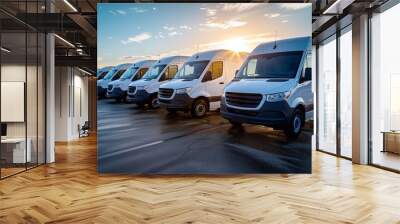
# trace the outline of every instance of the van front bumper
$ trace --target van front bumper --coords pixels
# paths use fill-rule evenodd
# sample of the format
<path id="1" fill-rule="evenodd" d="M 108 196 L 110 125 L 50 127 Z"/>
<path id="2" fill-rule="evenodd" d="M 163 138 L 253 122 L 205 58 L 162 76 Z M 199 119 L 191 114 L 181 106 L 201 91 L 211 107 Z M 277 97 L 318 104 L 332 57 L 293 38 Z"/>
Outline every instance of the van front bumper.
<path id="1" fill-rule="evenodd" d="M 192 104 L 194 99 L 189 96 L 188 94 L 184 93 L 182 94 L 175 94 L 175 96 L 171 99 L 168 100 L 159 98 L 158 100 L 161 107 L 169 109 L 182 110 L 187 111 L 185 110 L 190 110 Z"/>
<path id="2" fill-rule="evenodd" d="M 138 103 L 145 103 L 149 102 L 151 98 L 151 94 L 144 90 L 137 90 L 135 94 L 132 94 L 128 93 L 128 95 L 127 99 L 129 102 Z"/>
<path id="3" fill-rule="evenodd" d="M 107 97 L 116 99 L 123 98 L 125 96 L 126 92 L 127 91 L 123 91 L 122 89 L 118 87 L 115 87 L 111 90 L 113 91 L 107 91 Z"/>
<path id="4" fill-rule="evenodd" d="M 101 86 L 97 86 L 97 95 L 101 97 L 106 96 L 107 90 L 106 88 L 102 88 Z"/>
<path id="5" fill-rule="evenodd" d="M 277 128 L 284 127 L 289 125 L 293 110 L 288 104 L 287 101 L 271 102 L 265 102 L 259 110 L 251 110 L 239 109 L 233 108 L 226 104 L 224 99 L 222 99 L 220 111 L 222 116 L 226 119 L 235 122 L 242 123 L 255 124 L 267 126 Z"/>

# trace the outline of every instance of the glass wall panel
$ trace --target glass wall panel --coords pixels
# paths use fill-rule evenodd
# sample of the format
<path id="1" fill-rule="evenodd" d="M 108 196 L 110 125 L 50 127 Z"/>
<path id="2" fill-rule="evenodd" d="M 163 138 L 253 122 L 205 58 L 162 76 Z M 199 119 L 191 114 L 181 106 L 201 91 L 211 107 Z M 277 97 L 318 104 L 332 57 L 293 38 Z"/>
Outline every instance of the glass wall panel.
<path id="1" fill-rule="evenodd" d="M 26 32 L 21 32 L 3 33 L 1 35 L 1 46 L 3 50 L 1 50 L 1 121 L 2 125 L 1 156 L 1 171 L 2 177 L 8 176 L 22 171 L 26 169 L 26 162 L 30 160 L 30 142 L 27 143 L 26 132 L 25 94 L 26 88 L 26 73 L 27 75 L 26 58 L 27 54 L 26 49 Z"/>
<path id="2" fill-rule="evenodd" d="M 27 36 L 27 71 L 26 92 L 26 100 L 27 108 L 26 106 L 27 118 L 27 139 L 30 149 L 31 153 L 29 154 L 30 158 L 27 164 L 28 168 L 33 167 L 37 165 L 38 155 L 38 141 L 37 137 L 38 133 L 38 106 L 37 108 L 38 100 L 37 89 L 38 79 L 38 67 L 37 69 L 38 57 L 37 44 L 38 38 L 37 33 L 28 31 Z"/>
<path id="3" fill-rule="evenodd" d="M 37 99 L 38 103 L 37 107 L 38 109 L 38 137 L 37 135 L 38 141 L 38 154 L 37 158 L 39 165 L 45 163 L 45 106 L 45 87 L 46 89 L 45 80 L 45 62 L 46 56 L 45 47 L 46 41 L 44 33 L 38 33 L 38 66 L 37 64 L 38 71 L 38 75 L 37 79 L 38 85 L 37 89 L 38 91 L 38 95 Z"/>
<path id="4" fill-rule="evenodd" d="M 332 37 L 320 44 L 318 50 L 318 98 L 318 148 L 321 150 L 336 154 L 336 83 L 336 36 L 332 36 Z"/>
<path id="5" fill-rule="evenodd" d="M 341 155 L 350 158 L 352 157 L 352 38 L 351 25 L 344 30 L 342 30 L 340 38 L 340 103 L 340 143 L 341 143 L 340 147 Z"/>
<path id="6" fill-rule="evenodd" d="M 46 57 L 45 48 L 46 41 L 45 35 L 34 28 L 18 20 L 7 14 L 0 12 L 0 44 L 1 48 L 0 67 L 0 79 L 1 83 L 0 88 L 1 92 L 0 105 L 1 117 L 0 115 L 1 127 L 0 162 L 0 178 L 4 178 L 11 175 L 36 166 L 45 163 L 45 62 Z M 25 13 L 43 13 L 44 1 L 15 1 L 9 2 L 0 1 L 0 7 L 5 7 L 12 12 L 21 16 Z"/>
<path id="7" fill-rule="evenodd" d="M 371 84 L 371 107 L 370 115 L 371 123 L 372 159 L 372 163 L 378 165 L 397 170 L 400 170 L 400 102 L 399 98 L 400 94 L 400 65 L 398 57 L 400 50 L 400 33 L 397 28 L 400 20 L 400 3 L 384 12 L 373 16 L 371 20 L 372 37 L 371 38 L 372 42 L 371 57 L 372 61 Z"/>

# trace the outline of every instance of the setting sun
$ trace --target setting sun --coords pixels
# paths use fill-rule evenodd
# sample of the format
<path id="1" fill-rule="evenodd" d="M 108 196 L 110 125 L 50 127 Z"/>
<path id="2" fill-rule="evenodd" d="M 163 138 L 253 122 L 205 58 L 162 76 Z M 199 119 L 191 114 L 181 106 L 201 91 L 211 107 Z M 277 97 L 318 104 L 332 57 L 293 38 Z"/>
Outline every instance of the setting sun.
<path id="1" fill-rule="evenodd" d="M 223 42 L 222 47 L 222 48 L 231 50 L 237 52 L 246 52 L 251 51 L 250 46 L 247 44 L 245 39 L 241 38 L 236 38 L 234 39 L 228 40 Z"/>

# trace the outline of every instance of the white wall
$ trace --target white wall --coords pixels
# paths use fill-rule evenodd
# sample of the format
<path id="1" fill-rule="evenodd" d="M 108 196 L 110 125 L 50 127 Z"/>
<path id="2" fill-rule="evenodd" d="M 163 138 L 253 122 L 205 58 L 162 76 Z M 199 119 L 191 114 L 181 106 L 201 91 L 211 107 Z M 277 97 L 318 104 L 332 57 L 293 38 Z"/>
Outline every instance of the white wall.
<path id="1" fill-rule="evenodd" d="M 56 67 L 56 76 L 55 107 L 55 124 L 56 126 L 55 141 L 69 141 L 79 138 L 78 125 L 83 125 L 88 119 L 88 78 L 81 72 L 75 68 L 69 67 Z"/>

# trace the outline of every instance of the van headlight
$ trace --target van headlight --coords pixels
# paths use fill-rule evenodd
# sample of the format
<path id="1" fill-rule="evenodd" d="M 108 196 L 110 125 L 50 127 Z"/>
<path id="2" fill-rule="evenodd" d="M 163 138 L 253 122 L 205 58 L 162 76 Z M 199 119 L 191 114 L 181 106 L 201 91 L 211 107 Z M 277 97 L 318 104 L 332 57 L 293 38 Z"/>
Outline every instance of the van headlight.
<path id="1" fill-rule="evenodd" d="M 176 90 L 176 94 L 182 94 L 186 93 L 189 94 L 190 93 L 192 88 L 180 88 L 182 89 L 178 89 Z"/>
<path id="2" fill-rule="evenodd" d="M 274 102 L 286 100 L 290 95 L 290 91 L 286 92 L 284 92 L 272 94 L 267 94 L 266 97 L 266 101 L 270 102 Z"/>

